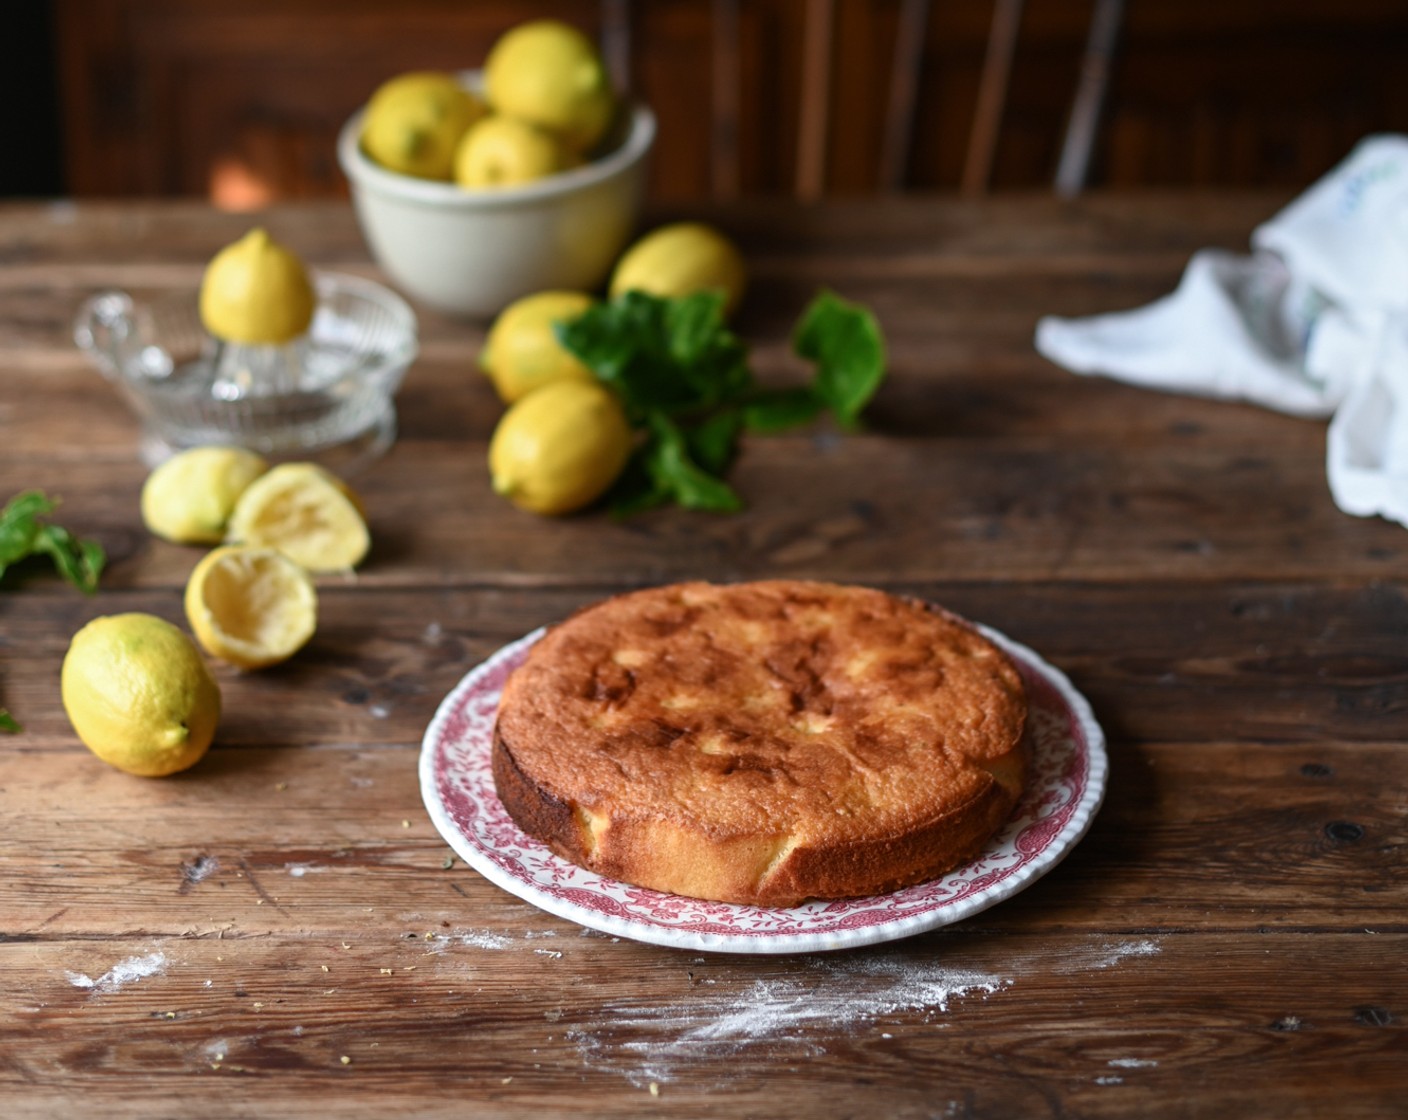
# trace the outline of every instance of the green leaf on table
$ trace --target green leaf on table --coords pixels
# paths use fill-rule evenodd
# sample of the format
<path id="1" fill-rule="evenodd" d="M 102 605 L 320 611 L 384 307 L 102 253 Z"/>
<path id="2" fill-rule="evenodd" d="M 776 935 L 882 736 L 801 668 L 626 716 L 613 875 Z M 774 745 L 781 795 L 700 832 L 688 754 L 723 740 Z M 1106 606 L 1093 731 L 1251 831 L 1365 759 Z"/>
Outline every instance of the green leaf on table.
<path id="1" fill-rule="evenodd" d="M 106 560 L 104 549 L 95 541 L 76 538 L 67 530 L 46 520 L 59 504 L 41 491 L 31 490 L 17 495 L 0 512 L 0 578 L 10 566 L 32 556 L 48 556 L 61 576 L 86 593 L 94 592 Z"/>
<path id="2" fill-rule="evenodd" d="M 798 355 L 815 363 L 817 367 L 812 389 L 845 427 L 855 426 L 863 409 L 878 388 L 885 371 L 885 345 L 877 320 L 868 309 L 845 300 L 830 292 L 821 292 L 812 302 L 804 313 L 793 335 L 793 348 Z"/>
<path id="3" fill-rule="evenodd" d="M 597 304 L 572 321 L 557 326 L 558 339 L 602 381 L 617 391 L 634 423 L 640 424 L 652 410 L 677 415 L 707 410 L 745 393 L 752 385 L 745 347 L 723 322 L 721 297 L 712 291 L 672 300 L 630 290 L 610 302 Z"/>
<path id="4" fill-rule="evenodd" d="M 18 733 L 22 731 L 21 725 L 4 709 L 0 709 L 0 730 L 9 733 Z"/>
<path id="5" fill-rule="evenodd" d="M 733 489 L 721 478 L 702 467 L 692 456 L 688 435 L 667 417 L 656 413 L 649 420 L 647 439 L 638 453 L 637 469 L 644 474 L 646 485 L 642 487 L 637 479 L 635 493 L 617 495 L 612 507 L 619 513 L 633 512 L 672 500 L 689 509 L 719 512 L 733 512 L 742 508 L 742 501 Z"/>
<path id="6" fill-rule="evenodd" d="M 741 432 L 774 433 L 807 423 L 829 408 L 843 426 L 853 426 L 884 375 L 885 352 L 878 324 L 869 311 L 824 291 L 807 308 L 794 334 L 794 349 L 816 365 L 811 385 L 776 389 L 759 388 L 749 365 L 747 348 L 724 320 L 722 294 L 707 291 L 671 300 L 630 290 L 554 327 L 559 341 L 619 397 L 631 424 L 643 437 L 607 499 L 616 515 L 626 515 L 671 502 L 693 509 L 730 511 L 742 508 L 741 499 L 723 478 L 735 458 Z"/>
<path id="7" fill-rule="evenodd" d="M 754 395 L 743 409 L 744 424 L 748 430 L 761 433 L 775 433 L 809 422 L 826 407 L 826 403 L 810 386 L 764 391 Z"/>

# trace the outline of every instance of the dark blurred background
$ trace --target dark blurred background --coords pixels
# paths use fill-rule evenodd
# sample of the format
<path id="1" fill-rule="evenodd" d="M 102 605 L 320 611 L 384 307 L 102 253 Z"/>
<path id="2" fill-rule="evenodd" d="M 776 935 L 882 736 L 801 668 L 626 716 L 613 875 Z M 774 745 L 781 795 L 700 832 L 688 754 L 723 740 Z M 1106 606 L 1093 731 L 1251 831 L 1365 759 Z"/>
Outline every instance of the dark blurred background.
<path id="1" fill-rule="evenodd" d="M 484 0 L 17 0 L 9 5 L 0 76 L 12 114 L 0 174 L 0 193 L 9 196 L 200 196 L 232 209 L 346 193 L 333 151 L 337 129 L 380 80 L 407 69 L 476 67 L 498 34 L 521 20 L 550 14 L 600 37 L 619 76 L 656 109 L 662 127 L 651 179 L 655 198 L 672 201 L 739 193 L 855 195 L 886 189 L 986 191 L 1051 187 L 1081 73 L 1097 0 L 953 0 L 922 4 L 897 0 L 667 0 L 572 3 Z M 1316 178 L 1370 131 L 1408 131 L 1408 4 L 1401 0 L 1126 0 L 1108 55 L 1095 55 L 1107 78 L 1085 180 L 1093 188 L 1211 185 L 1299 187 Z M 996 15 L 1013 26 L 1011 61 L 983 100 L 984 76 Z M 974 170 L 975 124 L 983 104 L 994 127 Z"/>

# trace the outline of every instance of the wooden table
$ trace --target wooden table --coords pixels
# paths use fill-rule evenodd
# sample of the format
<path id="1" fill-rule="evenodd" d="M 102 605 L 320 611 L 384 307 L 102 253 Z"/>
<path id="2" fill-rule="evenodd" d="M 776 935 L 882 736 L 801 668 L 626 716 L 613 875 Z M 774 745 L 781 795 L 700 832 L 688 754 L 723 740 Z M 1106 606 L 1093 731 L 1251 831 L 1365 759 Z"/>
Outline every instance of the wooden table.
<path id="1" fill-rule="evenodd" d="M 292 663 L 257 675 L 218 670 L 227 708 L 214 749 L 196 769 L 168 781 L 137 780 L 108 768 L 78 744 L 59 705 L 58 668 L 72 633 L 95 615 L 141 609 L 181 622 L 180 590 L 201 552 L 156 541 L 141 528 L 135 422 L 69 339 L 77 304 L 98 287 L 192 288 L 211 253 L 250 224 L 194 205 L 23 205 L 0 210 L 0 497 L 34 486 L 63 496 L 61 522 L 104 543 L 112 559 L 99 595 L 86 599 L 37 566 L 6 575 L 0 595 L 0 701 L 24 727 L 0 740 L 0 1112 L 9 1117 L 67 1115 L 594 1116 L 665 1115 L 857 1117 L 1402 1116 L 1408 1091 L 1408 847 L 1408 536 L 1401 527 L 1337 512 L 1324 481 L 1325 426 L 1244 406 L 1163 395 L 1059 371 L 1032 350 L 1037 315 L 1132 307 L 1169 290 L 1194 247 L 1237 247 L 1283 197 L 1160 197 L 735 207 L 710 215 L 745 245 L 755 283 L 740 323 L 764 379 L 799 377 L 786 346 L 788 328 L 813 289 L 827 284 L 874 307 L 890 338 L 892 369 L 861 436 L 815 431 L 751 440 L 733 476 L 749 507 L 734 517 L 663 511 L 618 523 L 600 514 L 541 521 L 491 495 L 484 450 L 501 407 L 473 365 L 483 328 L 423 314 L 423 350 L 400 395 L 402 438 L 360 479 L 376 547 L 357 579 L 324 581 L 319 634 Z M 886 945 L 821 956 L 747 956 L 671 950 L 589 932 L 520 901 L 455 861 L 423 809 L 416 769 L 422 736 L 439 702 L 470 668 L 507 641 L 612 591 L 690 577 L 732 579 L 788 575 L 861 581 L 938 600 L 1034 648 L 1074 679 L 1110 737 L 1109 795 L 1089 834 L 1062 865 L 1021 894 L 962 923 Z M 317 205 L 264 216 L 317 267 L 375 275 L 348 209 Z"/>

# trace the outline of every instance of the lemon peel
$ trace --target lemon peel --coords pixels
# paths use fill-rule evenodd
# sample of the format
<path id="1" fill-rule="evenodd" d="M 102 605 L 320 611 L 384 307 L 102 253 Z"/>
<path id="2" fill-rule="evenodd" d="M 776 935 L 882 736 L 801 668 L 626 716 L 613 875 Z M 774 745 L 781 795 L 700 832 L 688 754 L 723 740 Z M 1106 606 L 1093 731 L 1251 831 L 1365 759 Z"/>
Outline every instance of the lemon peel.
<path id="1" fill-rule="evenodd" d="M 317 298 L 301 258 L 258 227 L 218 252 L 206 268 L 200 291 L 199 310 L 202 323 L 213 336 L 228 342 L 255 345 L 282 345 L 305 333 L 312 320 Z"/>
<path id="2" fill-rule="evenodd" d="M 350 570 L 363 560 L 370 547 L 370 535 L 357 494 L 333 473 L 314 463 L 285 463 L 273 468 L 250 485 L 239 497 L 227 526 L 226 543 L 276 548 L 308 571 L 317 573 Z"/>
<path id="3" fill-rule="evenodd" d="M 746 267 L 741 253 L 731 240 L 709 225 L 696 222 L 681 222 L 660 227 L 638 240 L 620 258 L 613 272 L 609 289 L 612 297 L 633 289 L 664 298 L 677 298 L 705 291 L 718 291 L 724 295 L 724 314 L 730 314 L 741 301 L 746 285 Z"/>
<path id="4" fill-rule="evenodd" d="M 220 718 L 221 698 L 219 687 L 193 641 L 173 624 L 150 614 L 130 613 L 95 618 L 74 635 L 60 671 L 62 704 L 80 740 L 98 757 L 124 772 L 151 777 L 167 776 L 195 765 L 208 750 Z"/>
<path id="5" fill-rule="evenodd" d="M 435 71 L 412 71 L 389 79 L 376 89 L 368 103 L 361 134 L 361 145 L 368 156 L 386 169 L 413 177 L 449 181 L 452 177 L 456 147 L 464 133 L 488 111 L 482 100 L 461 86 L 451 74 Z"/>
<path id="6" fill-rule="evenodd" d="M 317 593 L 307 572 L 277 549 L 226 545 L 209 553 L 194 569 L 185 590 L 184 603 L 187 619 L 200 645 L 211 655 L 243 669 L 262 669 L 286 660 L 304 646 L 315 632 L 317 619 Z"/>
<path id="7" fill-rule="evenodd" d="M 633 445 L 633 433 L 616 395 L 599 383 L 562 379 L 533 390 L 510 407 L 500 420 L 490 441 L 489 463 L 494 491 L 527 511 L 558 516 L 582 508 L 602 496 L 624 469 Z"/>
<path id="8" fill-rule="evenodd" d="M 557 380 L 572 379 L 587 381 L 593 378 L 592 372 L 557 340 L 555 324 L 576 318 L 596 302 L 586 293 L 566 291 L 546 291 L 522 298 L 503 310 L 490 328 L 479 362 L 504 403 L 512 404 L 533 390 Z"/>
<path id="9" fill-rule="evenodd" d="M 255 479 L 267 471 L 269 463 L 256 453 L 239 447 L 211 445 L 183 450 L 158 466 L 148 477 L 141 492 L 140 509 L 144 524 L 155 535 L 176 543 L 217 543 L 223 539 L 227 521 L 238 497 Z"/>
<path id="10" fill-rule="evenodd" d="M 615 113 L 616 101 L 604 64 L 595 46 L 582 32 L 560 21 L 544 19 L 525 22 L 505 33 L 492 47 L 484 68 L 485 92 L 491 107 L 500 114 L 525 120 L 560 136 L 567 145 L 579 153 L 589 153 L 602 139 Z"/>

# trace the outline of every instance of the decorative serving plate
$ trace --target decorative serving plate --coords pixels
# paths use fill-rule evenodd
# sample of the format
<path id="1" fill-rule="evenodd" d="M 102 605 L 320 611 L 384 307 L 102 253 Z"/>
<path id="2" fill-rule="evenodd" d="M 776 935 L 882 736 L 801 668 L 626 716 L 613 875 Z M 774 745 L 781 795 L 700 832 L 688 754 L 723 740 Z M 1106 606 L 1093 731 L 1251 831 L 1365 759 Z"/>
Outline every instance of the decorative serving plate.
<path id="1" fill-rule="evenodd" d="M 443 701 L 425 734 L 420 761 L 422 795 L 432 820 L 452 849 L 485 878 L 545 911 L 608 934 L 676 948 L 743 953 L 795 953 L 849 948 L 902 938 L 967 918 L 1017 893 L 1053 868 L 1085 834 L 1104 795 L 1108 767 L 1103 734 L 1087 702 L 1061 673 L 1029 649 L 988 628 L 979 629 L 1008 652 L 1021 671 L 1030 697 L 1028 732 L 1033 750 L 1029 787 L 1009 821 L 979 858 L 937 879 L 881 896 L 837 901 L 815 901 L 791 908 L 768 908 L 688 899 L 604 878 L 561 859 L 516 826 L 497 797 L 490 768 L 493 726 L 503 683 L 545 631 L 534 632 L 506 646 L 468 673 Z"/>

